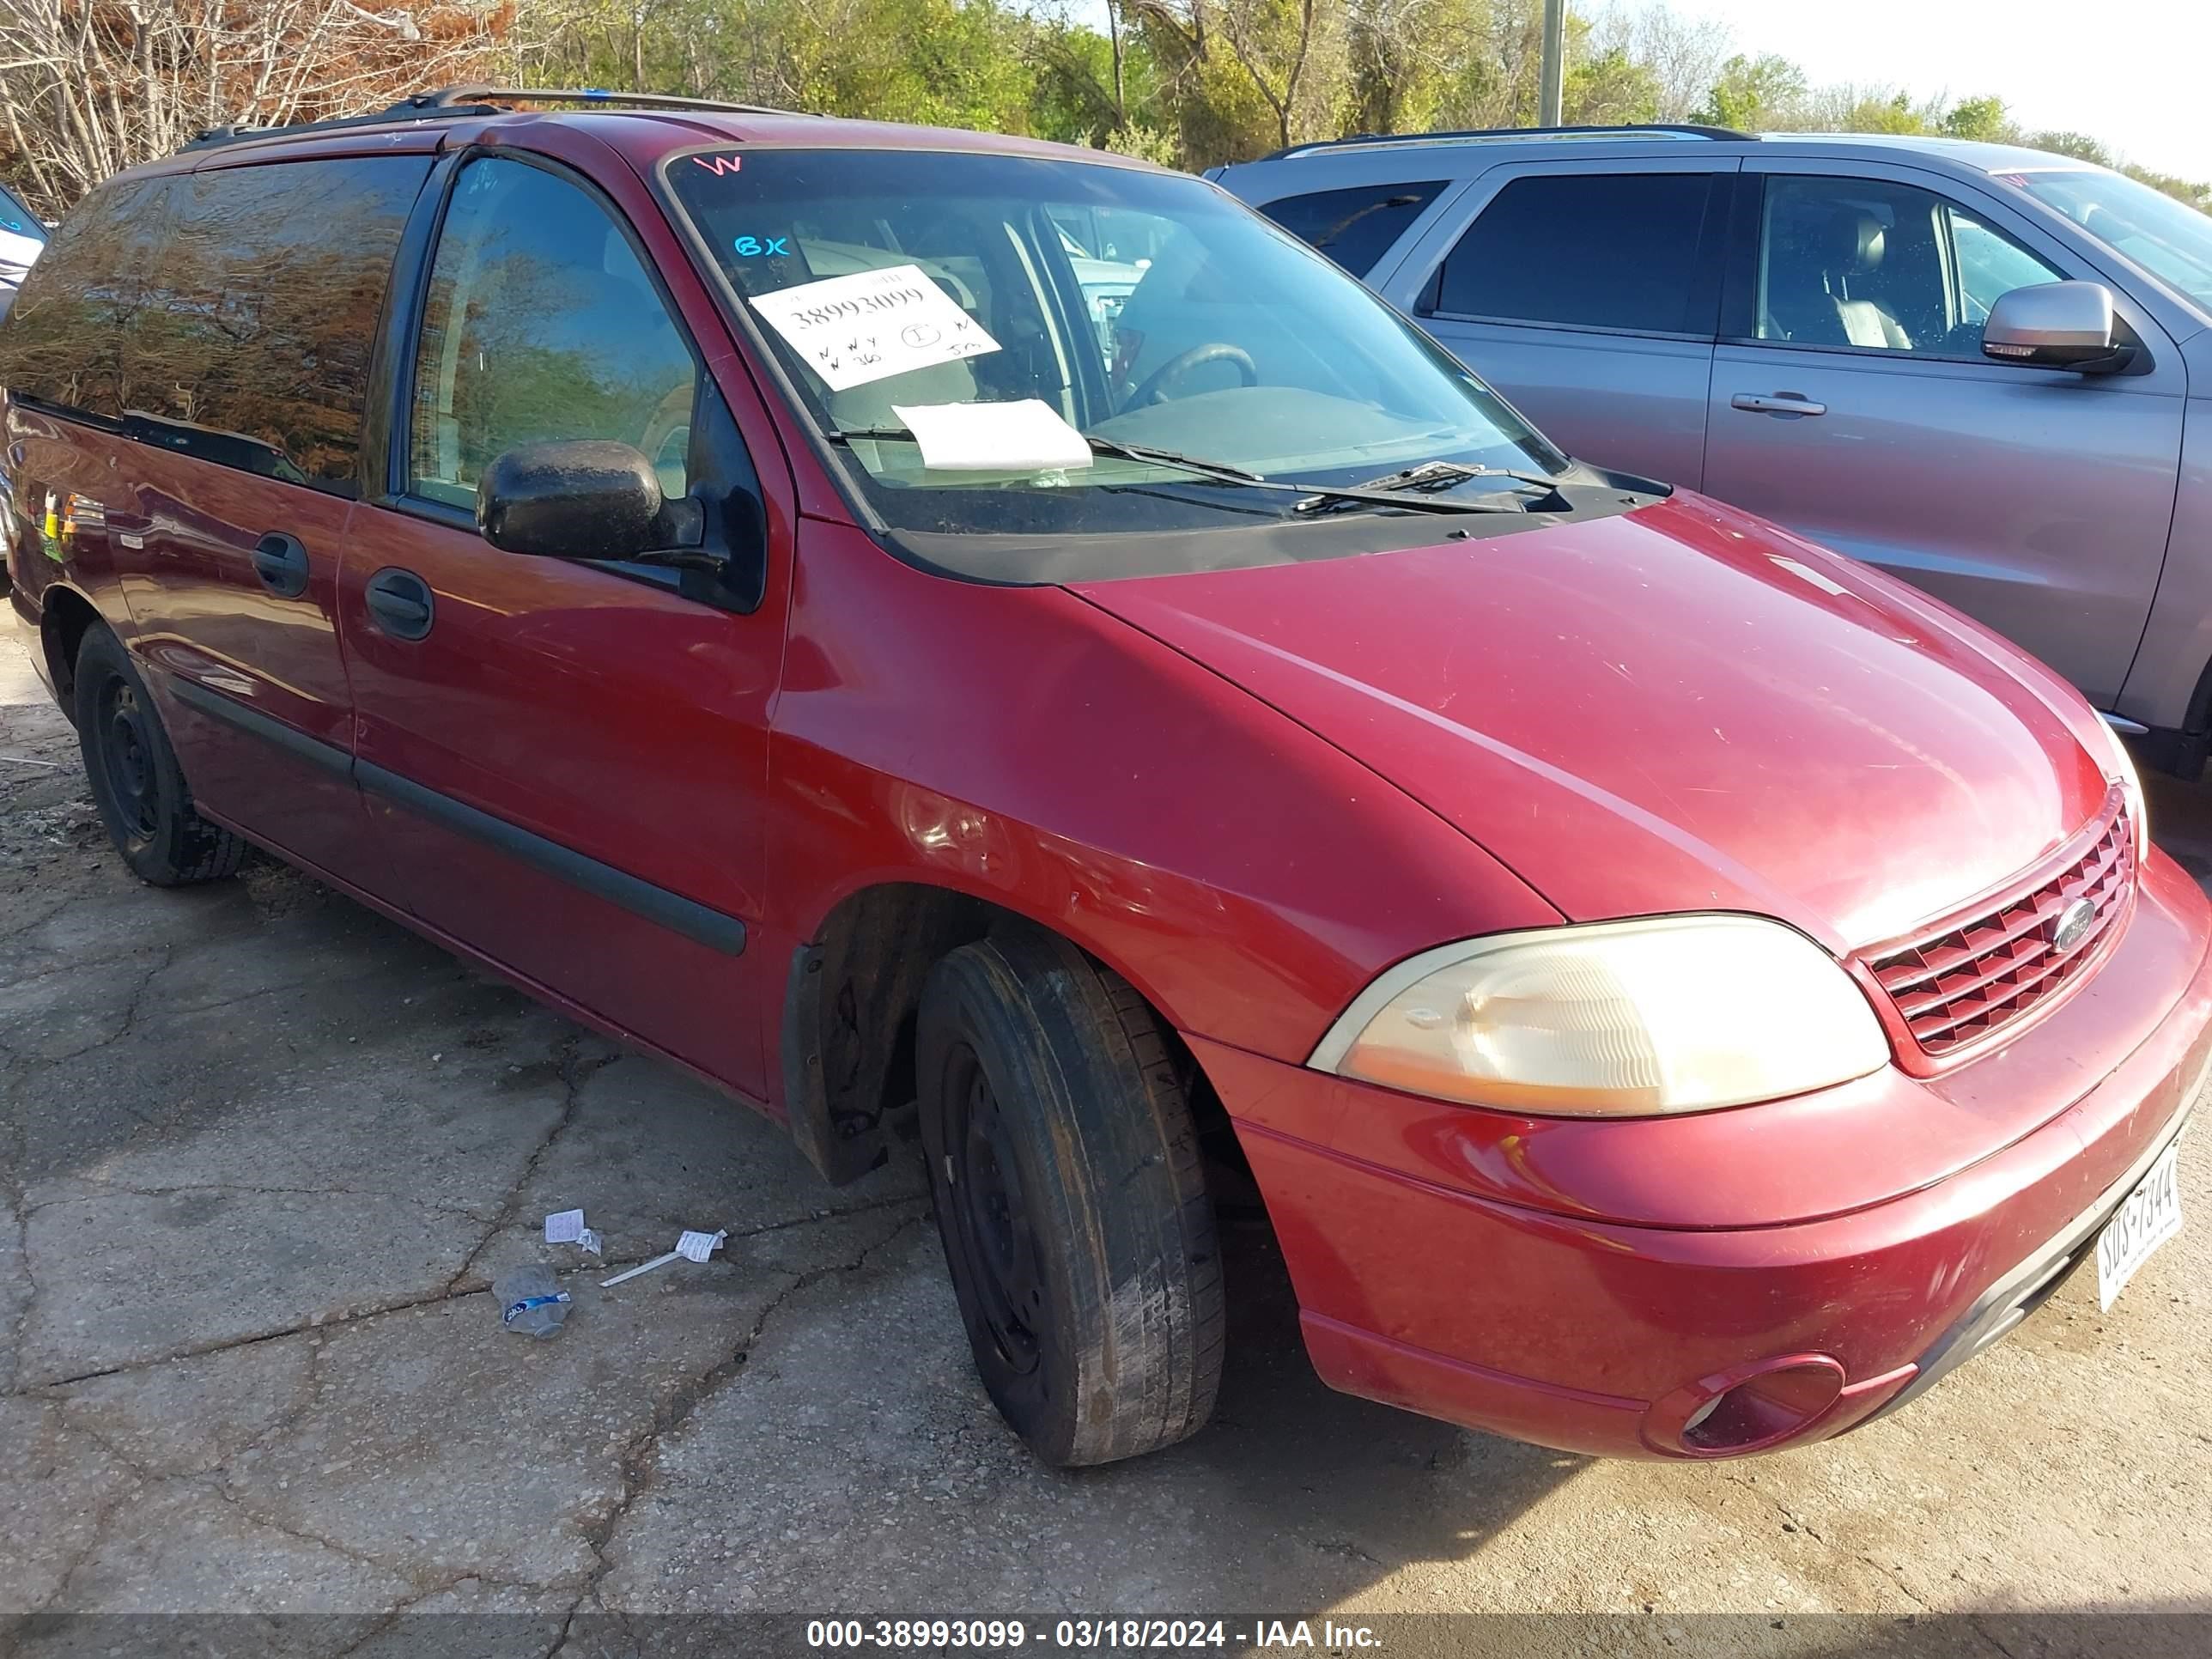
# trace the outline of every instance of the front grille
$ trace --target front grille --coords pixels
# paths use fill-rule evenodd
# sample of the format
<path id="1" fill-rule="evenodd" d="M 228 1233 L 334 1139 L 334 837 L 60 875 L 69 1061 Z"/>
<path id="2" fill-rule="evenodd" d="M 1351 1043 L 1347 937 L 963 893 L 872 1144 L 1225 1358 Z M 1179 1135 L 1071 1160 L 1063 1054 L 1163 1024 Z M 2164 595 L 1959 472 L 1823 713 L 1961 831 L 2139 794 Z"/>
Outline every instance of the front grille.
<path id="1" fill-rule="evenodd" d="M 2088 849 L 2043 882 L 1984 914 L 1877 956 L 1868 965 L 1894 1006 L 1899 1021 L 1923 1053 L 1938 1057 L 1972 1045 L 2052 998 L 2099 955 L 2098 946 L 2124 909 L 2135 874 L 2132 826 L 2124 805 L 2116 806 Z M 2061 953 L 2054 939 L 2061 917 L 2081 897 L 2090 901 L 2094 915 L 2085 933 Z"/>

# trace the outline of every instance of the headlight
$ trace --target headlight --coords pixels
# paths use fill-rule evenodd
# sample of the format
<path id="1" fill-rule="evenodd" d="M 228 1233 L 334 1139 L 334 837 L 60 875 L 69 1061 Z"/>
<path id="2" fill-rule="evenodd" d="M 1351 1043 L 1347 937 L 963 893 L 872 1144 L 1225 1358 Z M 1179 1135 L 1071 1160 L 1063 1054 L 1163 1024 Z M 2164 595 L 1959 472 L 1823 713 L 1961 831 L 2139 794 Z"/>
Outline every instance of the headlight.
<path id="1" fill-rule="evenodd" d="M 2106 739 L 2111 763 L 2108 774 L 2123 786 L 2124 800 L 2136 832 L 2134 851 L 2138 864 L 2147 856 L 2149 847 L 2147 801 L 2139 776 L 2128 749 L 2118 732 L 2100 718 L 2098 724 Z"/>
<path id="2" fill-rule="evenodd" d="M 1838 963 L 1807 938 L 1776 922 L 1736 915 L 1696 915 L 1573 926 L 1494 936 L 1427 951 L 1385 973 L 1349 1007 L 1310 1058 L 1311 1066 L 1408 1092 L 1478 1105 L 1559 1115 L 1636 1116 L 1700 1110 L 1785 1097 L 1863 1076 L 1887 1063 L 1889 1048 L 1866 996 Z"/>

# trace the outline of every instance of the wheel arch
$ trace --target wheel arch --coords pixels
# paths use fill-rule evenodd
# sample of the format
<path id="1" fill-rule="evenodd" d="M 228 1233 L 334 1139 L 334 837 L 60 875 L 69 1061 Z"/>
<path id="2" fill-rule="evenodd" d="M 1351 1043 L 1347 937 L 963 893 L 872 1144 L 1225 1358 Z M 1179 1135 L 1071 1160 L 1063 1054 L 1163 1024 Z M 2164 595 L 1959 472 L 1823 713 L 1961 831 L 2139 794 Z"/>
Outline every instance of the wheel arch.
<path id="1" fill-rule="evenodd" d="M 833 902 L 793 949 L 782 1001 L 778 1041 L 781 1091 L 791 1133 L 802 1152 L 834 1184 L 857 1179 L 889 1155 L 894 1115 L 915 1099 L 915 1024 L 924 983 L 936 963 L 954 949 L 1007 929 L 1032 929 L 1064 939 L 1132 985 L 1179 1044 L 1177 1023 L 1155 994 L 1094 942 L 1055 922 L 1009 905 L 1001 893 L 988 896 L 951 885 L 896 876 L 855 884 Z"/>
<path id="2" fill-rule="evenodd" d="M 51 683 L 64 714 L 75 723 L 75 663 L 83 638 L 93 626 L 105 623 L 97 605 L 77 589 L 60 583 L 51 583 L 42 591 L 39 629 Z"/>

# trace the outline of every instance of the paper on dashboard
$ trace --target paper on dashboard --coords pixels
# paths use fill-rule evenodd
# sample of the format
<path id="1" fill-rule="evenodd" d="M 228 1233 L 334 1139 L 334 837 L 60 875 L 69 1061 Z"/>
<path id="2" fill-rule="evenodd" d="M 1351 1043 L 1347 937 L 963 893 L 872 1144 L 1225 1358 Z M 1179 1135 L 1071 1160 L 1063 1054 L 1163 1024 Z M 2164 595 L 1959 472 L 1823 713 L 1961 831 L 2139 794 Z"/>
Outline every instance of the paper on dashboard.
<path id="1" fill-rule="evenodd" d="M 1006 471 L 1030 470 L 1086 468 L 1092 465 L 1093 453 L 1081 434 L 1043 400 L 1031 399 L 927 405 L 893 405 L 893 412 L 916 439 L 925 468 L 939 470 Z"/>
<path id="2" fill-rule="evenodd" d="M 911 264 L 818 280 L 749 297 L 753 310 L 781 335 L 831 390 L 838 392 L 909 371 L 996 351 L 1000 345 L 918 266 Z"/>

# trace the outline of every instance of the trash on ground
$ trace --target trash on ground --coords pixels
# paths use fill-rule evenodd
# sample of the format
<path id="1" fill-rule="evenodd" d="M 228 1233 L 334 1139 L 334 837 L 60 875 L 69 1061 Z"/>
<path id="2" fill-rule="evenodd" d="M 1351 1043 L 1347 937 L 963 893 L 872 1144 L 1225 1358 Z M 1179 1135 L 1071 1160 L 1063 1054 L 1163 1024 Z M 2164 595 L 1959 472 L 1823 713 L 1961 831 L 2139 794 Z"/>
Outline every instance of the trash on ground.
<path id="1" fill-rule="evenodd" d="M 506 1269 L 494 1282 L 493 1291 L 505 1329 L 545 1339 L 556 1334 L 567 1316 L 572 1298 L 569 1292 L 561 1290 L 550 1270 L 540 1265 L 530 1264 Z"/>
<path id="2" fill-rule="evenodd" d="M 548 1243 L 574 1243 L 589 1254 L 604 1255 L 603 1240 L 596 1231 L 584 1224 L 585 1210 L 577 1208 L 546 1215 L 544 1221 L 544 1237 Z"/>
<path id="3" fill-rule="evenodd" d="M 680 1258 L 700 1263 L 707 1261 L 713 1252 L 720 1248 L 726 1237 L 726 1230 L 710 1234 L 686 1230 L 682 1233 L 674 1249 L 601 1282 L 601 1288 L 608 1288 L 656 1269 Z"/>

